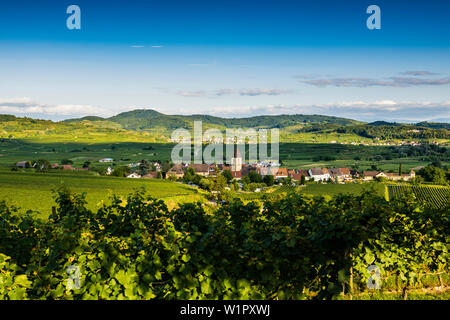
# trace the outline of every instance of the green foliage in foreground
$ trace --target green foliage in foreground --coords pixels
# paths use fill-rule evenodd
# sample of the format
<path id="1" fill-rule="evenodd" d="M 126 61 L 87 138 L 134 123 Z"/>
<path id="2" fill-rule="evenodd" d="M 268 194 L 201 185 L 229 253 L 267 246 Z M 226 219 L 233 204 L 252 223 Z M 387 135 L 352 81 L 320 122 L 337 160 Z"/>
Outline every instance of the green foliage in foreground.
<path id="1" fill-rule="evenodd" d="M 449 207 L 427 208 L 416 202 L 405 198 L 389 202 L 371 192 L 355 195 L 337 195 L 327 202 L 323 198 L 292 194 L 280 199 L 268 200 L 262 210 L 255 202 L 244 205 L 241 201 L 230 202 L 210 213 L 200 204 L 186 204 L 170 212 L 164 203 L 139 192 L 129 195 L 126 201 L 115 198 L 111 205 L 104 205 L 95 212 L 86 209 L 84 197 L 61 189 L 55 198 L 59 208 L 45 221 L 18 214 L 15 209 L 0 203 L 0 299 L 278 299 L 325 299 L 338 298 L 342 288 L 348 287 L 352 269 L 354 290 L 363 289 L 368 278 L 367 267 L 374 264 L 380 268 L 382 276 L 397 275 L 405 287 L 416 284 L 422 273 L 447 271 L 448 251 Z M 81 285 L 79 289 L 66 287 L 70 265 L 80 267 Z"/>

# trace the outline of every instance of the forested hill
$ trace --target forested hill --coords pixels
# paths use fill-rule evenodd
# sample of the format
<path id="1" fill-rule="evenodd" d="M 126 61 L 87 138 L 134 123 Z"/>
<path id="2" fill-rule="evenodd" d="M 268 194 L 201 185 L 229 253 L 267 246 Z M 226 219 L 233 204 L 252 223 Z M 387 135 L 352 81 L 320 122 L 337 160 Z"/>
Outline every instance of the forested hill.
<path id="1" fill-rule="evenodd" d="M 380 140 L 411 140 L 434 139 L 450 139 L 450 131 L 448 128 L 448 124 L 442 123 L 434 123 L 431 125 L 424 125 L 424 123 L 412 124 L 389 123 L 381 121 L 368 124 L 356 125 L 340 126 L 333 124 L 321 124 L 308 126 L 299 130 L 299 132 L 313 132 L 317 134 L 329 134 L 333 133 L 340 134 L 351 134 L 366 138 Z"/>
<path id="2" fill-rule="evenodd" d="M 281 128 L 309 124 L 336 124 L 341 126 L 363 124 L 361 122 L 354 120 L 336 117 L 317 115 L 303 115 L 299 114 L 293 115 L 258 116 L 245 118 L 224 118 L 207 115 L 166 115 L 153 110 L 136 110 L 125 112 L 109 118 L 89 117 L 65 120 L 65 122 L 94 122 L 98 124 L 103 121 L 106 123 L 115 123 L 120 125 L 123 129 L 136 130 L 150 130 L 160 128 L 171 130 L 179 128 L 184 128 L 188 129 L 193 128 L 193 121 L 201 121 L 205 127 L 214 126 L 220 128 Z"/>

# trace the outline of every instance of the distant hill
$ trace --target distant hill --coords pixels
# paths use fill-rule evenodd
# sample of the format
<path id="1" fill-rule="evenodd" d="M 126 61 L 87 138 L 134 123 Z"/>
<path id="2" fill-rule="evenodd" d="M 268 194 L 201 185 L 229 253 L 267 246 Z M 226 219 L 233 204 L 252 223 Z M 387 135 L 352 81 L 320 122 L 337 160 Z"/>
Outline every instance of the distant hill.
<path id="1" fill-rule="evenodd" d="M 140 109 L 121 113 L 115 116 L 109 118 L 91 117 L 86 117 L 78 119 L 71 119 L 63 121 L 65 122 L 84 122 L 89 121 L 99 123 L 103 121 L 120 124 L 121 128 L 131 130 L 149 130 L 160 129 L 173 130 L 179 128 L 192 129 L 194 121 L 202 121 L 204 127 L 212 126 L 220 128 L 284 128 L 294 126 L 301 126 L 315 124 L 334 124 L 344 126 L 362 124 L 361 122 L 354 120 L 343 118 L 319 115 L 303 115 L 299 114 L 293 115 L 285 115 L 259 116 L 243 118 L 224 118 L 207 115 L 168 115 L 152 110 L 146 109 L 144 110 Z"/>
<path id="2" fill-rule="evenodd" d="M 101 121 L 105 120 L 104 118 L 97 116 L 85 116 L 87 117 L 78 118 L 68 119 L 63 121 L 63 122 L 70 123 L 74 122 L 89 121 Z"/>
<path id="3" fill-rule="evenodd" d="M 431 128 L 436 129 L 445 129 L 450 130 L 450 123 L 432 122 L 425 122 L 427 121 L 423 122 L 416 123 L 416 126 Z"/>
<path id="4" fill-rule="evenodd" d="M 396 122 L 377 121 L 370 123 L 367 124 L 370 126 L 401 126 L 401 124 Z"/>

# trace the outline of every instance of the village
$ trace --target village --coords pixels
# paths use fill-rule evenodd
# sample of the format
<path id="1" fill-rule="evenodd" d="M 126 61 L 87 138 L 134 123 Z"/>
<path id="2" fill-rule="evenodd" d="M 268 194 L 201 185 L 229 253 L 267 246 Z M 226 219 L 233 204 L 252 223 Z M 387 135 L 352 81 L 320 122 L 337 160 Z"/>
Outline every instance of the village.
<path id="1" fill-rule="evenodd" d="M 261 162 L 245 163 L 237 148 L 235 148 L 233 158 L 226 164 L 211 164 L 203 163 L 199 164 L 191 163 L 180 163 L 172 166 L 164 172 L 160 162 L 148 162 L 144 160 L 140 162 L 129 163 L 122 167 L 126 167 L 127 169 L 122 176 L 129 178 L 141 179 L 169 179 L 173 181 L 181 181 L 190 167 L 196 175 L 203 177 L 214 177 L 226 171 L 230 171 L 232 178 L 238 181 L 249 175 L 259 175 L 262 181 L 264 177 L 271 176 L 275 183 L 281 183 L 287 180 L 294 182 L 301 181 L 319 182 L 324 183 L 328 182 L 345 183 L 356 181 L 371 181 L 383 179 L 397 181 L 409 181 L 415 178 L 415 173 L 412 169 L 409 173 L 389 172 L 384 172 L 379 170 L 369 171 L 359 171 L 353 168 L 344 167 L 338 168 L 314 167 L 307 169 L 294 169 L 282 168 L 278 162 Z M 53 163 L 47 165 L 49 169 L 76 170 L 90 171 L 89 163 L 85 163 L 82 168 L 75 168 L 70 164 L 67 163 L 63 164 Z M 15 163 L 18 168 L 33 168 L 46 165 L 38 162 L 23 161 Z M 97 161 L 103 164 L 114 163 L 114 158 L 103 158 Z M 114 166 L 108 166 L 103 174 L 108 175 L 114 175 Z M 142 170 L 144 163 L 147 170 Z"/>

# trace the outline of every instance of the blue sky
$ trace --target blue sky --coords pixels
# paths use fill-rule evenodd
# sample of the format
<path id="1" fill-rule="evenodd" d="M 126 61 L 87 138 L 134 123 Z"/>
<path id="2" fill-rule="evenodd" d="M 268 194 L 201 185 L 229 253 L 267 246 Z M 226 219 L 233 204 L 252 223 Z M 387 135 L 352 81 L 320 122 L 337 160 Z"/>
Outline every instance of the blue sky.
<path id="1" fill-rule="evenodd" d="M 87 115 L 109 116 L 137 108 L 151 108 L 167 114 L 188 114 L 201 113 L 229 117 L 237 117 L 266 114 L 322 114 L 340 116 L 367 121 L 381 120 L 410 121 L 435 120 L 449 122 L 450 115 L 450 2 L 438 0 L 424 1 L 310 1 L 250 1 L 246 0 L 184 1 L 47 1 L 32 1 L 17 0 L 0 2 L 0 112 L 57 120 Z M 81 30 L 68 30 L 66 26 L 66 8 L 73 3 L 81 7 Z M 381 8 L 381 30 L 369 30 L 366 26 L 366 8 L 373 3 Z"/>

